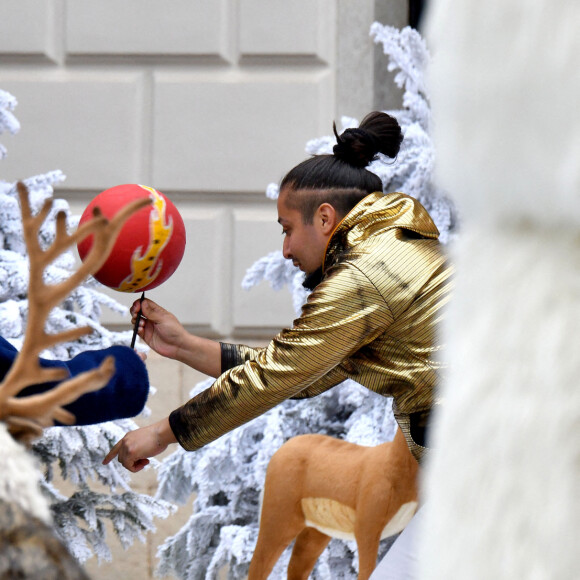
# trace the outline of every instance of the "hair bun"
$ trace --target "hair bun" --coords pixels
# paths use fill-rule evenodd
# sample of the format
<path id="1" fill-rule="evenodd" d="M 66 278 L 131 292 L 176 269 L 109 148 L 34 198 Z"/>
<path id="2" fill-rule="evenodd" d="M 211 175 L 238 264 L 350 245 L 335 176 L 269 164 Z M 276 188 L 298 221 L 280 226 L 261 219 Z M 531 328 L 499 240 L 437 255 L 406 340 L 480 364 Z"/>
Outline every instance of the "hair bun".
<path id="1" fill-rule="evenodd" d="M 382 153 L 393 159 L 398 154 L 403 137 L 399 124 L 395 118 L 385 113 L 376 111 L 371 113 L 365 117 L 358 128 L 348 128 L 339 136 L 337 132 L 335 123 L 333 123 L 333 130 L 338 143 L 332 148 L 335 157 L 357 167 L 365 167 L 375 159 L 378 153 Z"/>
<path id="2" fill-rule="evenodd" d="M 375 157 L 377 152 L 377 148 L 372 135 L 363 129 L 357 128 L 353 128 L 347 129 L 339 136 L 336 131 L 336 127 L 333 123 L 333 129 L 337 139 L 337 144 L 333 147 L 333 152 L 336 157 L 352 165 L 360 167 L 366 167 Z"/>

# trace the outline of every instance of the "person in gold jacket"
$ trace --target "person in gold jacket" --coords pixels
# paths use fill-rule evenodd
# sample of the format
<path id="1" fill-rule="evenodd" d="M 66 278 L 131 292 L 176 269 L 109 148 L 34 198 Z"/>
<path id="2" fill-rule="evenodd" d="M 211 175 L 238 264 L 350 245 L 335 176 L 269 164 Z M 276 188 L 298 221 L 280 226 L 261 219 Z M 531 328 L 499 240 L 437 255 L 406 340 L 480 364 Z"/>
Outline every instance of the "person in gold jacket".
<path id="1" fill-rule="evenodd" d="M 137 472 L 149 462 L 148 458 L 163 451 L 169 444 L 177 442 L 187 450 L 196 450 L 290 398 L 313 397 L 349 378 L 382 395 L 394 397 L 394 413 L 414 456 L 421 462 L 426 452 L 425 425 L 435 400 L 439 373 L 442 367 L 437 326 L 450 293 L 452 271 L 438 238 L 439 232 L 421 203 L 404 193 L 382 193 L 381 179 L 365 168 L 379 152 L 395 159 L 403 137 L 396 119 L 383 112 L 369 113 L 358 129 L 348 129 L 339 136 L 333 154 L 313 156 L 292 169 L 281 182 L 278 203 L 278 219 L 284 234 L 283 255 L 306 273 L 305 284 L 311 291 L 298 319 L 263 348 L 221 343 L 189 334 L 172 314 L 150 300 L 136 301 L 131 309 L 134 319 L 141 313 L 139 335 L 155 351 L 217 378 L 213 385 L 155 424 L 128 433 L 103 460 L 107 463 L 115 457 L 130 471 Z"/>

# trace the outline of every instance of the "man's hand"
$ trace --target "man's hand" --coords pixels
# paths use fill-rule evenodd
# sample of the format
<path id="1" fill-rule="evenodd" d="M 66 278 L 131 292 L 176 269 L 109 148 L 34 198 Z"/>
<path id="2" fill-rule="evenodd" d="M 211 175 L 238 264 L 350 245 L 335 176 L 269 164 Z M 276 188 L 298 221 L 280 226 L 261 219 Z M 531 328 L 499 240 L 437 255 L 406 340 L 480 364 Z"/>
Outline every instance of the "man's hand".
<path id="1" fill-rule="evenodd" d="M 177 441 L 170 427 L 168 417 L 152 425 L 129 432 L 112 448 L 103 461 L 104 466 L 117 456 L 119 462 L 127 469 L 132 472 L 138 472 L 150 463 L 148 458 L 160 454 L 167 448 L 169 444 L 177 442 Z"/>
<path id="2" fill-rule="evenodd" d="M 138 334 L 154 351 L 163 356 L 182 362 L 204 374 L 214 377 L 221 375 L 221 350 L 219 342 L 190 334 L 182 325 L 174 315 L 149 299 L 137 299 L 131 307 L 132 325 L 136 323 L 138 313 L 141 312 Z"/>
<path id="3" fill-rule="evenodd" d="M 141 312 L 141 318 L 139 323 L 138 334 L 152 349 L 163 356 L 174 359 L 178 358 L 179 349 L 182 348 L 188 337 L 188 333 L 175 316 L 154 302 L 148 299 L 134 301 L 130 310 L 132 317 L 132 325 L 136 322 L 138 313 Z"/>

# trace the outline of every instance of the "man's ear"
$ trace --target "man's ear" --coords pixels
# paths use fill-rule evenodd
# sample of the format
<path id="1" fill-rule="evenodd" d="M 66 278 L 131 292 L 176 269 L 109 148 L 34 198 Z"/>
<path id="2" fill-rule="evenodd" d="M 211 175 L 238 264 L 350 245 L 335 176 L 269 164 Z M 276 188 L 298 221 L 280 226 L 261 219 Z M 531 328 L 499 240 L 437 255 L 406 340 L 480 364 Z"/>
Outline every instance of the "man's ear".
<path id="1" fill-rule="evenodd" d="M 328 235 L 332 233 L 340 221 L 334 207 L 328 203 L 322 203 L 319 207 L 316 213 L 315 218 L 317 223 L 321 228 L 322 233 Z"/>

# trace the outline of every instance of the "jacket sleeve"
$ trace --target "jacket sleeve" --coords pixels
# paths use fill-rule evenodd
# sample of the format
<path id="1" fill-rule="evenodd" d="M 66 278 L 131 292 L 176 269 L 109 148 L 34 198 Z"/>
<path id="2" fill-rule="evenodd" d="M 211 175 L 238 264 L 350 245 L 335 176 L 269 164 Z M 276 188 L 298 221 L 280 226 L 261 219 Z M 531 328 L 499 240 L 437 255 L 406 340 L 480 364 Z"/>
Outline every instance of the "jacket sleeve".
<path id="1" fill-rule="evenodd" d="M 221 374 L 234 367 L 245 363 L 246 361 L 255 359 L 256 357 L 262 349 L 253 348 L 243 345 L 228 343 L 220 343 L 221 351 Z"/>
<path id="2" fill-rule="evenodd" d="M 392 314 L 380 293 L 357 268 L 346 262 L 330 269 L 325 278 L 310 295 L 301 315 L 290 329 L 284 330 L 273 339 L 266 348 L 247 353 L 245 362 L 226 371 L 209 388 L 169 415 L 170 425 L 180 444 L 187 450 L 195 450 L 267 411 L 288 398 L 315 395 L 335 385 L 345 378 L 339 367 L 344 360 L 382 333 L 393 321 Z"/>
<path id="3" fill-rule="evenodd" d="M 245 363 L 246 361 L 255 359 L 261 349 L 254 348 L 239 344 L 227 343 L 220 343 L 221 347 L 221 372 L 223 373 L 231 368 Z M 289 398 L 294 399 L 300 399 L 311 398 L 324 392 L 348 378 L 348 374 L 340 367 L 336 367 L 313 384 L 306 388 L 296 395 Z"/>

